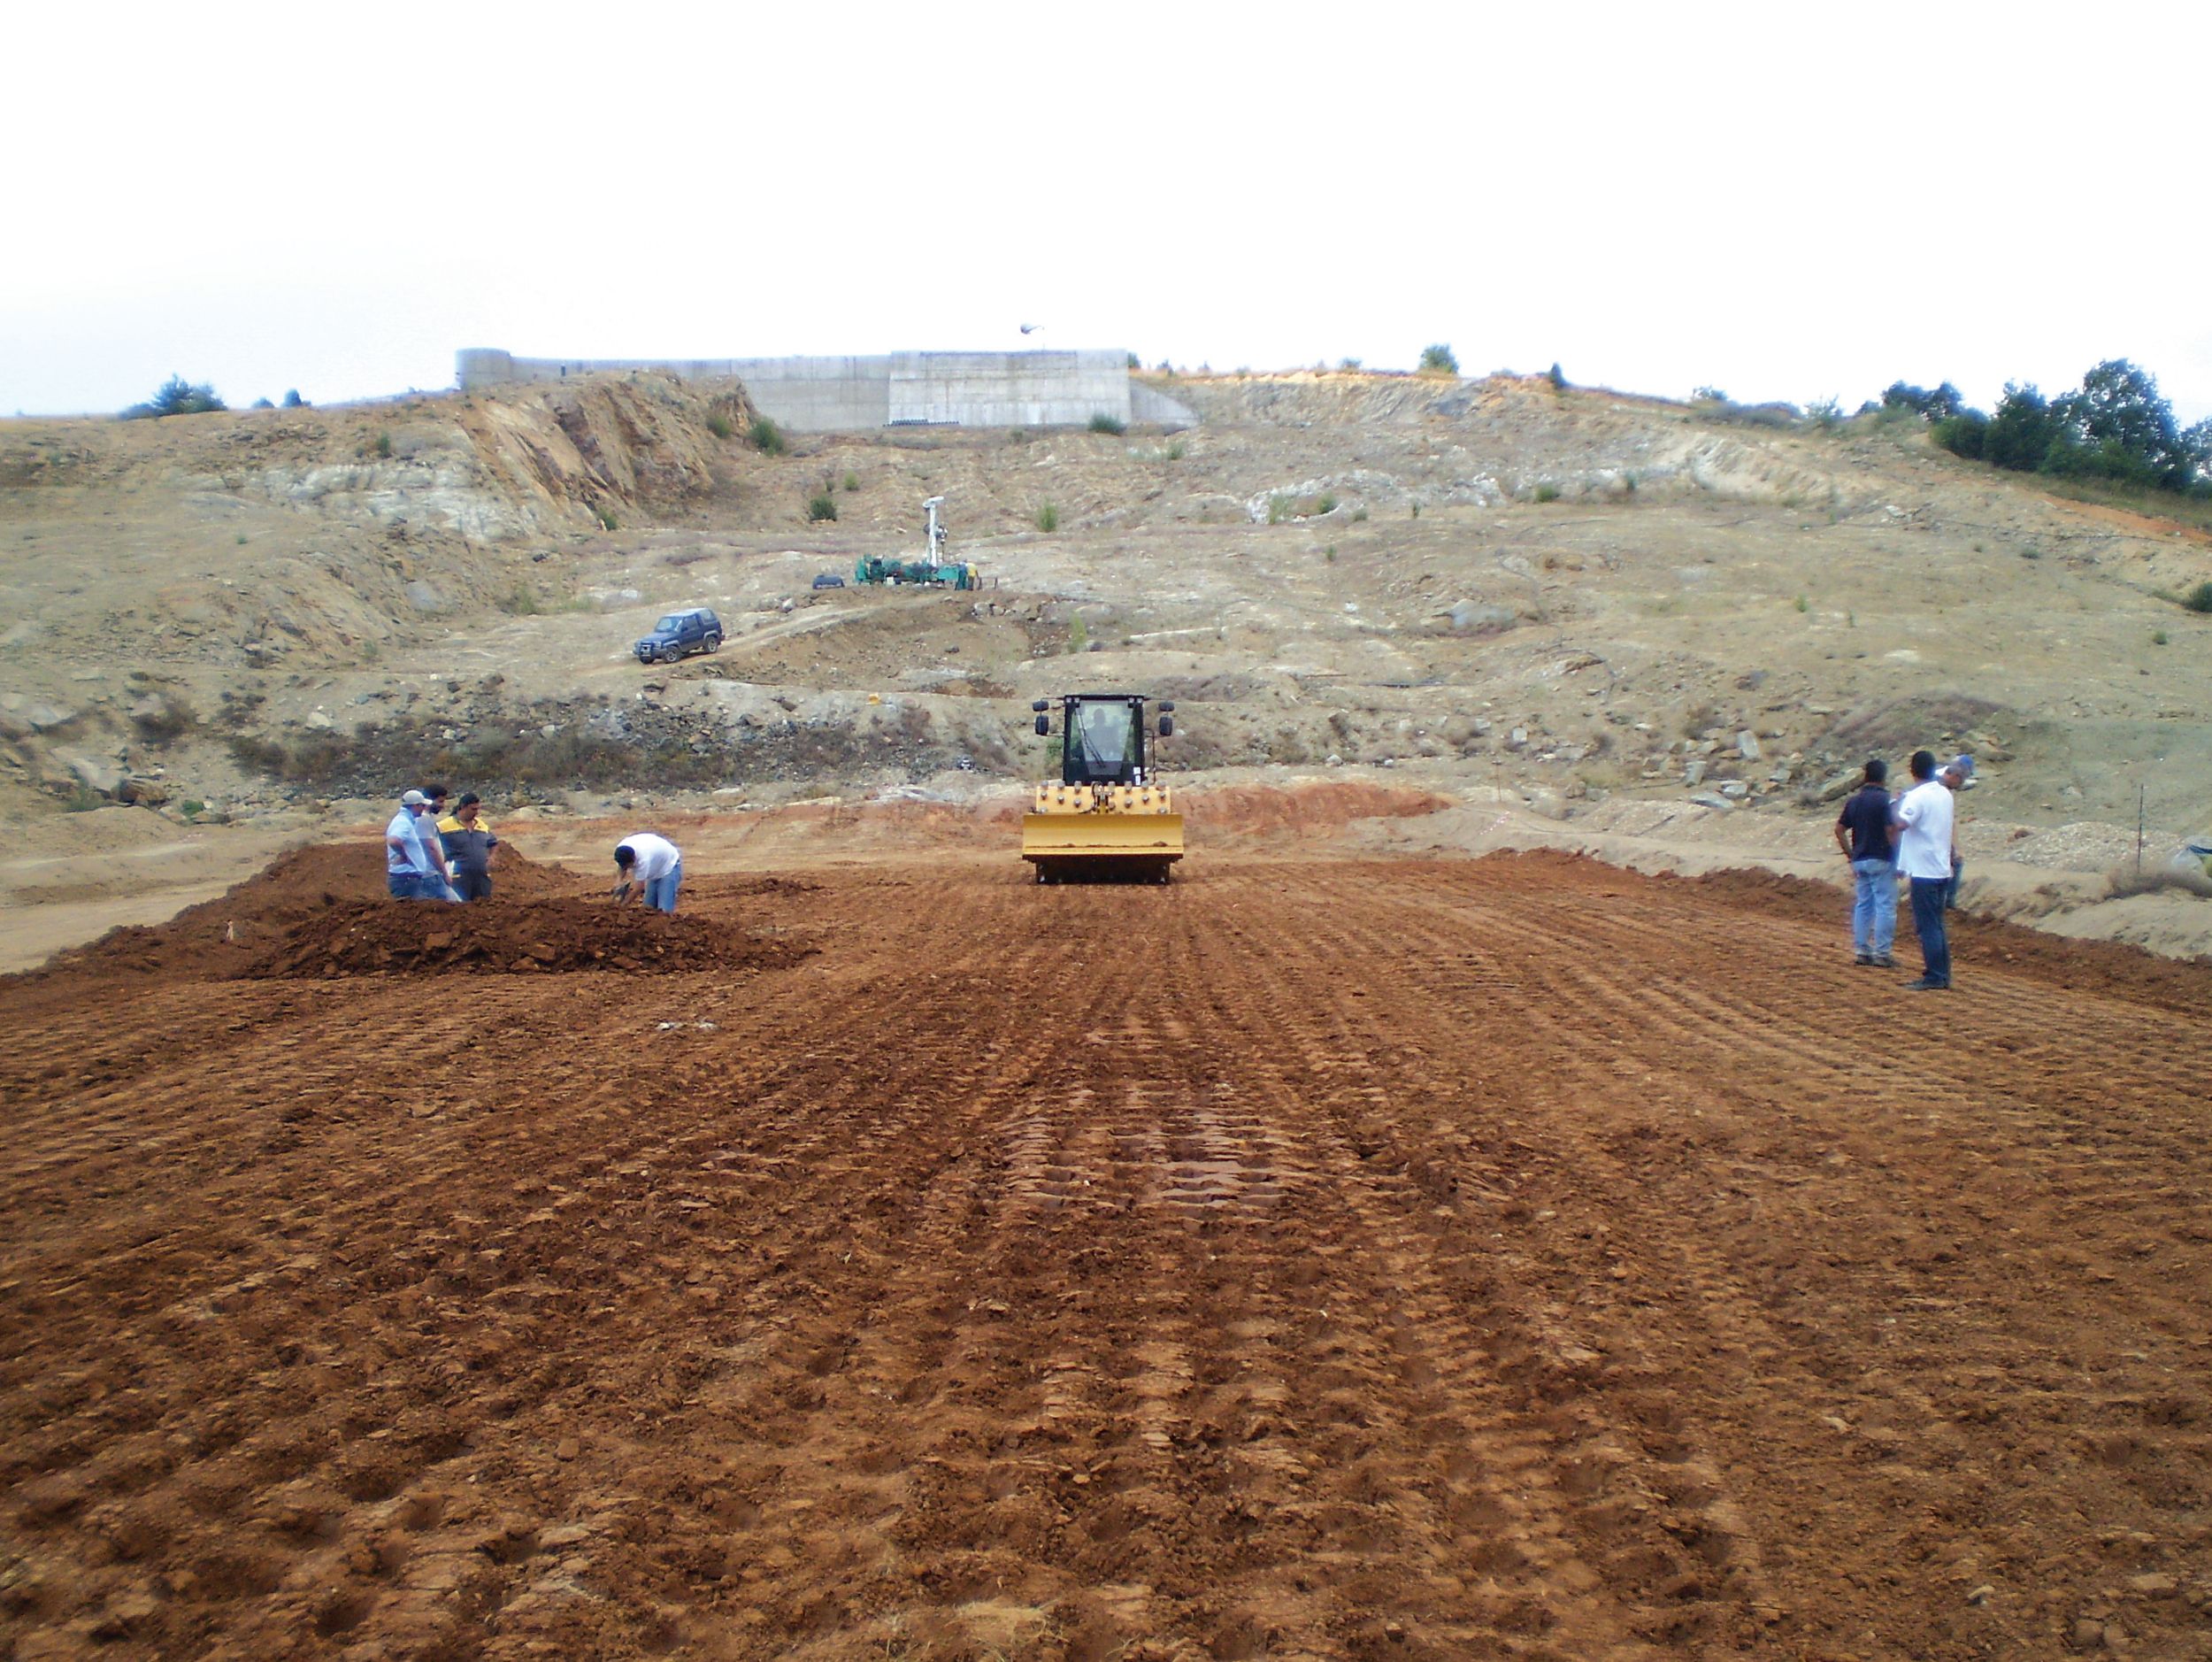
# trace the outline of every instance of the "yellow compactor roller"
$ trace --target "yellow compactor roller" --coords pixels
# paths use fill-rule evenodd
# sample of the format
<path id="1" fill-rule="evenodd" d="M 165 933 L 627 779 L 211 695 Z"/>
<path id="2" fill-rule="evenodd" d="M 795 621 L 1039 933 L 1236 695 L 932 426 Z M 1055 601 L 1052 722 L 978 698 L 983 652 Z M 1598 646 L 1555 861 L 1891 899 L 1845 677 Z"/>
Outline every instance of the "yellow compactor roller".
<path id="1" fill-rule="evenodd" d="M 1041 882 L 1135 881 L 1165 882 L 1184 850 L 1182 818 L 1174 810 L 1169 789 L 1155 781 L 1147 758 L 1146 698 L 1140 694 L 1063 694 L 1060 781 L 1040 784 L 1022 824 L 1022 853 Z M 1050 700 L 1033 704 L 1037 735 L 1051 734 Z M 1172 734 L 1171 701 L 1158 704 L 1157 738 Z"/>

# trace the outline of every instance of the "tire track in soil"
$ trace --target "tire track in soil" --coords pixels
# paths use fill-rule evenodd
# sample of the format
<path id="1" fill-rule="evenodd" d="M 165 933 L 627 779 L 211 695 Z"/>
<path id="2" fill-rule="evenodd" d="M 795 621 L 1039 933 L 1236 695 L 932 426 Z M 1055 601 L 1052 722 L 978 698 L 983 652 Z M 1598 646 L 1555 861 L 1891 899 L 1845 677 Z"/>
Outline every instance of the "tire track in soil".
<path id="1" fill-rule="evenodd" d="M 0 1254 L 0 1640 L 101 1641 L 118 1652 L 506 1654 L 695 1649 L 731 1655 L 1632 1655 L 1657 1647 L 1941 1656 L 2057 1649 L 2088 1609 L 2157 1650 L 2184 1646 L 2193 1604 L 2126 1589 L 2154 1571 L 2190 1590 L 2190 1523 L 2212 1496 L 2202 1244 L 2212 1238 L 2200 1042 L 2178 1017 L 1968 964 L 1942 1014 L 1865 990 L 1824 930 L 1698 908 L 1696 889 L 1565 863 L 1219 862 L 1170 890 L 1038 889 L 980 868 L 841 875 L 788 909 L 825 957 L 745 982 L 666 976 L 641 996 L 608 977 L 393 981 L 277 989 L 142 981 L 111 1009 L 44 987 L 0 1022 L 0 1090 L 19 1137 L 0 1194 L 16 1224 Z"/>

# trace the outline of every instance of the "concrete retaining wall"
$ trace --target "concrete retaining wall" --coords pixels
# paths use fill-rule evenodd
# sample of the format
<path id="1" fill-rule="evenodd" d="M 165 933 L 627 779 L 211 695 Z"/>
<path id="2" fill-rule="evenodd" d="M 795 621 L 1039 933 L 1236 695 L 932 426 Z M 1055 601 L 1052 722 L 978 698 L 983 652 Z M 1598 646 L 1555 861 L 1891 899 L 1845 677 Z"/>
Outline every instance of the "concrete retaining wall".
<path id="1" fill-rule="evenodd" d="M 906 424 L 1016 427 L 1083 426 L 1100 414 L 1115 419 L 1173 427 L 1195 425 L 1195 414 L 1171 399 L 1130 381 L 1123 351 L 907 352 L 882 356 L 675 360 L 552 360 L 519 358 L 496 349 L 469 349 L 457 353 L 457 381 L 464 392 L 518 382 L 556 381 L 577 375 L 641 370 L 664 370 L 688 378 L 733 377 L 741 381 L 757 409 L 794 431 L 859 430 Z"/>

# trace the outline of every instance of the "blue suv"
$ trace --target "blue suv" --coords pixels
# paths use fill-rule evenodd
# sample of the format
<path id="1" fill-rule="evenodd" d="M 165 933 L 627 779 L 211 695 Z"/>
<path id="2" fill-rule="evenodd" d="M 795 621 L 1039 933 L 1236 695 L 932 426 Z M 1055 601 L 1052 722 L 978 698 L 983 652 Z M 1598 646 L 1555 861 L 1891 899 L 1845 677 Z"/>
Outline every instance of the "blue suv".
<path id="1" fill-rule="evenodd" d="M 723 629 L 716 614 L 707 608 L 693 608 L 664 615 L 646 635 L 636 642 L 633 650 L 641 664 L 672 663 L 695 652 L 716 653 L 723 642 Z"/>

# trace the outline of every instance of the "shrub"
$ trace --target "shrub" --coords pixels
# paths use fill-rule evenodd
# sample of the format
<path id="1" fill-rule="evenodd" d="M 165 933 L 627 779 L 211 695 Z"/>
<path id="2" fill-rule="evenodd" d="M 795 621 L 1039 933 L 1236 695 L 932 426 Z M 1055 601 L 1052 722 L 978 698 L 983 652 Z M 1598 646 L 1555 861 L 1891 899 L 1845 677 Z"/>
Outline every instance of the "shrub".
<path id="1" fill-rule="evenodd" d="M 1339 500 L 1333 493 L 1325 493 L 1317 500 L 1315 505 L 1315 514 L 1319 515 L 1326 515 L 1334 512 L 1339 505 Z"/>
<path id="2" fill-rule="evenodd" d="M 838 509 L 834 496 L 825 489 L 810 498 L 807 506 L 807 518 L 810 522 L 835 521 L 838 518 Z"/>
<path id="3" fill-rule="evenodd" d="M 1072 616 L 1070 626 L 1070 638 L 1071 650 L 1084 651 L 1089 637 L 1087 626 L 1079 613 Z"/>
<path id="4" fill-rule="evenodd" d="M 1546 504 L 1558 500 L 1561 495 L 1559 489 L 1552 483 L 1546 481 L 1536 486 L 1533 492 L 1533 500 L 1540 504 Z"/>
<path id="5" fill-rule="evenodd" d="M 1727 404 L 1732 402 L 1724 391 L 1716 387 L 1709 385 L 1701 385 L 1693 389 L 1692 397 L 1694 401 L 1701 403 Z"/>
<path id="6" fill-rule="evenodd" d="M 2198 583 L 2183 596 L 2181 603 L 2185 609 L 2200 614 L 2212 614 L 2212 581 L 2204 581 Z"/>
<path id="7" fill-rule="evenodd" d="M 718 410 L 709 415 L 706 424 L 710 431 L 717 439 L 726 441 L 733 437 L 734 427 L 729 418 Z"/>
<path id="8" fill-rule="evenodd" d="M 787 442 L 780 427 L 772 418 L 763 415 L 756 418 L 750 425 L 748 436 L 757 450 L 765 455 L 779 456 L 787 451 Z"/>
<path id="9" fill-rule="evenodd" d="M 1271 526 L 1283 524 L 1292 517 L 1294 504 L 1292 498 L 1287 495 L 1280 493 L 1270 496 L 1267 511 L 1267 523 Z"/>
<path id="10" fill-rule="evenodd" d="M 1048 534 L 1056 531 L 1059 524 L 1059 513 L 1056 505 L 1048 502 L 1039 506 L 1034 517 L 1037 528 L 1041 532 Z"/>
<path id="11" fill-rule="evenodd" d="M 1333 563 L 1337 555 L 1337 550 L 1336 545 L 1331 544 L 1326 546 L 1324 551 L 1324 562 Z"/>
<path id="12" fill-rule="evenodd" d="M 1126 368 L 1133 371 L 1141 370 L 1142 366 L 1141 362 L 1138 355 L 1133 351 L 1125 353 Z"/>
<path id="13" fill-rule="evenodd" d="M 102 804 L 102 797 L 88 788 L 81 784 L 73 789 L 65 804 L 65 811 L 72 813 L 89 812 L 98 809 Z"/>
<path id="14" fill-rule="evenodd" d="M 1369 519 L 1369 509 L 1363 504 L 1356 508 L 1351 516 L 1352 519 L 1356 522 L 1363 522 Z"/>
<path id="15" fill-rule="evenodd" d="M 1569 385 L 1559 363 L 1554 362 L 1547 373 L 1547 378 L 1555 392 L 1563 392 L 1567 389 Z"/>
<path id="16" fill-rule="evenodd" d="M 309 407 L 308 402 L 303 399 L 296 389 L 288 389 L 282 399 L 282 407 L 288 409 Z"/>
<path id="17" fill-rule="evenodd" d="M 541 608 L 534 590 L 527 585 L 521 585 L 495 603 L 500 610 L 511 615 L 528 616 L 540 614 Z"/>
<path id="18" fill-rule="evenodd" d="M 2163 646 L 2169 643 L 2169 638 L 2168 632 L 2163 629 L 2160 629 L 2154 632 L 2151 639 L 2154 645 Z"/>
<path id="19" fill-rule="evenodd" d="M 173 375 L 148 403 L 130 406 L 120 412 L 122 419 L 135 419 L 224 411 L 228 407 L 209 384 L 194 384 L 185 381 L 181 375 Z"/>
<path id="20" fill-rule="evenodd" d="M 1340 360 L 1339 367 L 1340 371 L 1349 373 L 1360 371 L 1363 367 L 1362 359 L 1356 357 L 1345 357 Z"/>
<path id="21" fill-rule="evenodd" d="M 1931 428 L 1932 439 L 1940 447 L 1966 459 L 1979 460 L 1984 458 L 1990 424 L 1988 418 L 1978 412 L 1969 411 L 1937 419 Z"/>
<path id="22" fill-rule="evenodd" d="M 1180 439 L 1176 439 L 1170 442 L 1165 450 L 1165 458 L 1170 462 L 1181 461 L 1187 453 L 1186 443 Z"/>
<path id="23" fill-rule="evenodd" d="M 860 480 L 856 472 L 849 469 L 844 475 L 841 487 L 848 492 L 856 492 L 860 488 Z"/>
<path id="24" fill-rule="evenodd" d="M 1806 407 L 1807 417 L 1815 426 L 1823 429 L 1832 429 L 1840 425 L 1844 418 L 1839 400 L 1832 396 L 1810 401 Z"/>
<path id="25" fill-rule="evenodd" d="M 388 458 L 393 453 L 392 439 L 388 431 L 380 431 L 372 444 L 373 452 L 380 458 Z"/>
<path id="26" fill-rule="evenodd" d="M 206 812 L 206 805 L 204 802 L 196 798 L 187 798 L 180 805 L 180 812 L 188 819 L 195 819 Z"/>
<path id="27" fill-rule="evenodd" d="M 618 528 L 618 522 L 614 513 L 604 503 L 593 504 L 593 512 L 604 531 L 612 532 Z"/>
<path id="28" fill-rule="evenodd" d="M 1092 414 L 1088 423 L 1088 430 L 1093 433 L 1119 435 L 1125 432 L 1126 424 L 1108 412 L 1101 412 Z"/>
<path id="29" fill-rule="evenodd" d="M 1421 353 L 1418 365 L 1420 373 L 1426 374 L 1456 375 L 1459 372 L 1458 362 L 1448 343 L 1438 342 L 1426 346 Z"/>
<path id="30" fill-rule="evenodd" d="M 1809 612 L 1809 604 L 1808 596 L 1800 594 L 1793 602 L 1794 610 L 1801 615 Z"/>
<path id="31" fill-rule="evenodd" d="M 257 411 L 273 409 L 274 405 L 267 397 L 264 396 L 255 401 L 251 408 Z"/>

